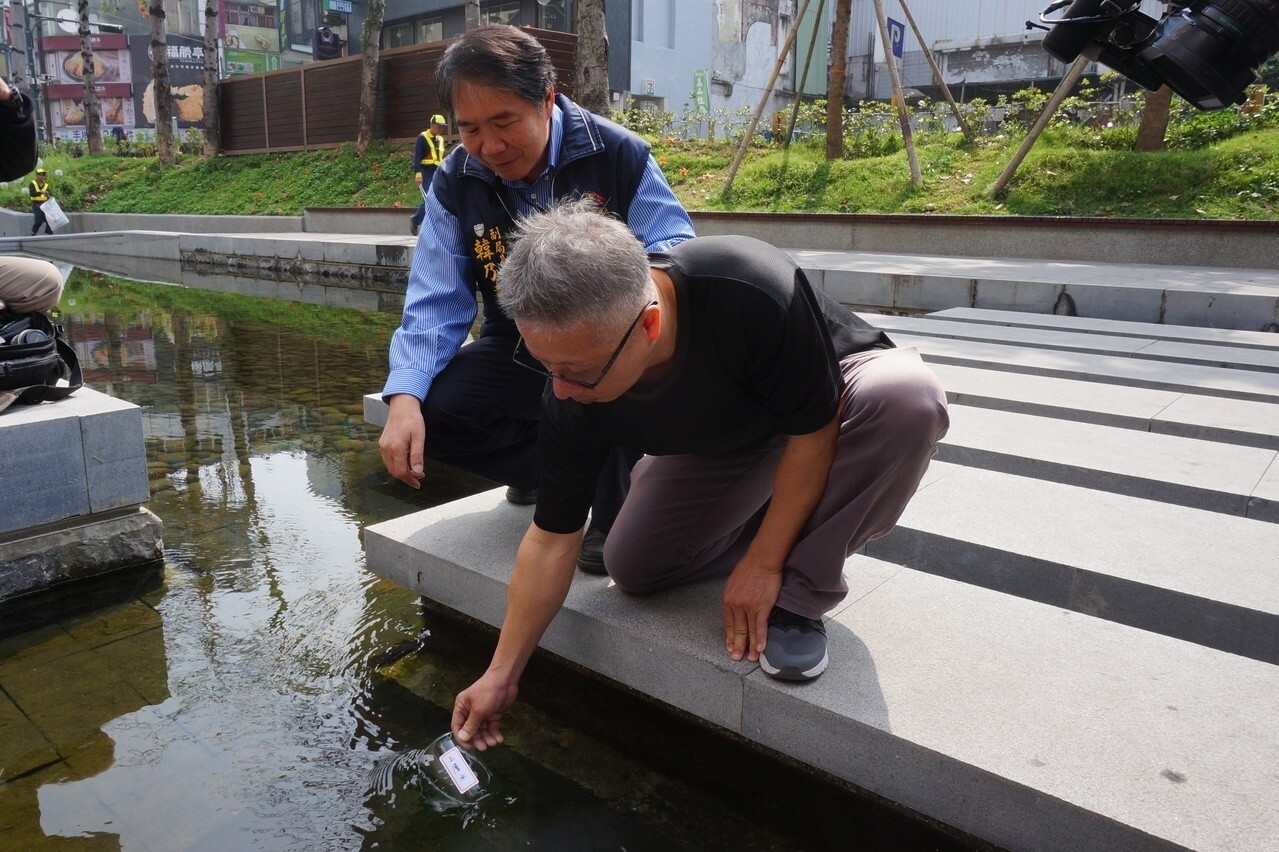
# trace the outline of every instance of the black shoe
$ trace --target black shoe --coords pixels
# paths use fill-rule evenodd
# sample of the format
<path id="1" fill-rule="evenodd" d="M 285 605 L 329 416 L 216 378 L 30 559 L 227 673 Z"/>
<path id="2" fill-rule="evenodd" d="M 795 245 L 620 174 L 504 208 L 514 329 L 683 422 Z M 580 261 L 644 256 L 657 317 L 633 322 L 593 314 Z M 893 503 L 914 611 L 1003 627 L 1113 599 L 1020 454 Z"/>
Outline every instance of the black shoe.
<path id="1" fill-rule="evenodd" d="M 589 527 L 583 539 L 582 546 L 576 565 L 578 569 L 586 573 L 594 575 L 606 575 L 607 571 L 605 566 L 603 550 L 606 538 L 605 534 L 594 527 Z"/>
<path id="2" fill-rule="evenodd" d="M 770 615 L 766 646 L 760 658 L 760 665 L 764 672 L 775 679 L 793 681 L 806 681 L 815 678 L 822 673 L 828 664 L 827 639 L 824 625 L 821 619 L 810 619 L 775 606 Z"/>
<path id="3" fill-rule="evenodd" d="M 537 489 L 522 489 L 512 486 L 507 488 L 506 493 L 506 500 L 511 503 L 517 505 L 534 505 L 537 501 Z"/>

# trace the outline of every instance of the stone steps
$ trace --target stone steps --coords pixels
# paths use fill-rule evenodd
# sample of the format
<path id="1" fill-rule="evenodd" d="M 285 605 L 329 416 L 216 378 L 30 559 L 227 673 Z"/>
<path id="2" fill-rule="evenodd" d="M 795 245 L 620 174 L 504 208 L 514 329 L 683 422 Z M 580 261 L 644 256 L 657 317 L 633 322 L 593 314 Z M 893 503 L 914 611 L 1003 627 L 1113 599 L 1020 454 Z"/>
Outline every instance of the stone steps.
<path id="1" fill-rule="evenodd" d="M 977 340 L 960 340 L 917 334 L 889 332 L 896 345 L 916 347 L 927 362 L 985 367 L 1007 372 L 1066 378 L 1134 387 L 1168 390 L 1234 399 L 1279 403 L 1279 374 L 1098 354 L 993 343 Z"/>
<path id="2" fill-rule="evenodd" d="M 1279 449 L 1279 435 L 1274 425 L 1279 419 L 1279 404 L 1217 397 L 1193 393 L 1126 386 L 1084 380 L 1001 371 L 993 367 L 963 366 L 933 362 L 929 365 L 940 378 L 952 403 L 1139 430 L 1239 445 Z"/>
<path id="3" fill-rule="evenodd" d="M 841 302 L 862 308 L 921 313 L 960 308 L 1052 314 L 1057 306 L 1068 299 L 1080 316 L 1126 321 L 1260 331 L 1269 324 L 1279 322 L 1279 274 L 1272 270 L 984 257 L 953 257 L 853 251 L 789 250 L 815 287 Z"/>
<path id="4" fill-rule="evenodd" d="M 1007 325 L 989 325 L 972 322 L 937 319 L 931 315 L 922 317 L 904 317 L 862 313 L 863 318 L 893 335 L 897 332 L 958 340 L 984 341 L 1022 347 L 1156 360 L 1166 362 L 1279 373 L 1279 349 L 1272 349 L 1160 340 L 1152 337 L 1124 336 L 1066 330 L 1056 330 Z"/>
<path id="5" fill-rule="evenodd" d="M 898 345 L 916 345 L 940 376 L 952 402 L 952 429 L 897 529 L 847 561 L 850 596 L 827 620 L 832 666 L 811 685 L 784 685 L 722 655 L 717 581 L 646 598 L 621 595 L 605 579 L 579 575 L 542 646 L 561 656 L 920 813 L 1008 849 L 1268 849 L 1279 834 L 1279 726 L 1273 724 L 1279 693 L 1279 377 L 1247 359 L 1272 352 L 1265 338 L 1104 324 L 1091 331 L 1078 318 L 950 313 L 946 318 L 913 318 L 909 334 L 884 321 Z M 365 539 L 371 569 L 493 625 L 501 622 L 514 546 L 530 517 L 495 491 L 368 528 Z M 1185 361 L 1186 346 L 1227 347 L 1231 368 Z M 1014 344 L 1008 330 L 1029 336 Z"/>
<path id="6" fill-rule="evenodd" d="M 1152 333 L 1152 324 L 1100 318 L 964 308 L 954 308 L 928 314 L 929 318 L 953 321 L 968 322 L 991 326 L 1007 326 L 1072 331 L 1134 337 L 1149 337 Z M 1279 333 L 1160 324 L 1155 330 L 1160 341 L 1198 343 L 1279 351 Z"/>
<path id="7" fill-rule="evenodd" d="M 1279 571 L 1274 570 L 1279 527 L 1271 523 L 1044 480 L 938 462 L 892 533 L 865 546 L 868 556 L 1272 663 L 1279 663 Z"/>
<path id="8" fill-rule="evenodd" d="M 1279 492 L 1279 453 L 1273 450 L 1021 413 L 951 404 L 951 427 L 936 458 L 945 462 L 1273 522 L 1279 522 L 1279 502 L 1270 502 Z"/>
<path id="9" fill-rule="evenodd" d="M 1276 786 L 1272 770 L 1279 748 L 1272 710 L 1279 699 L 1279 668 L 1256 660 L 864 556 L 853 556 L 846 569 L 852 594 L 827 623 L 833 664 L 818 681 L 798 686 L 773 682 L 754 666 L 722 656 L 717 581 L 648 597 L 621 596 L 606 578 L 576 576 L 566 604 L 541 643 L 548 651 L 912 809 L 1010 849 L 1075 850 L 1082 848 L 1262 848 L 1279 828 L 1279 815 L 1268 805 Z M 368 563 L 379 574 L 495 626 L 501 624 L 514 544 L 529 522 L 529 510 L 509 505 L 499 489 L 366 529 Z"/>

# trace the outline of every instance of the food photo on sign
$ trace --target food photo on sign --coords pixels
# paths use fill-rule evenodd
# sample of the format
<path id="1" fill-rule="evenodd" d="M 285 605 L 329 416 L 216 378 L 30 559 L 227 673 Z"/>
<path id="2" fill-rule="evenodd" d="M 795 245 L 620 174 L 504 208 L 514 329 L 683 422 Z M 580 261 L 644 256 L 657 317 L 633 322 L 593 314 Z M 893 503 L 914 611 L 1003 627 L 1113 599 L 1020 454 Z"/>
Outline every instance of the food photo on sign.
<path id="1" fill-rule="evenodd" d="M 51 123 L 54 133 L 62 137 L 81 138 L 88 117 L 83 103 L 86 72 L 91 69 L 103 127 L 131 127 L 134 123 L 132 74 L 133 62 L 127 37 L 114 34 L 102 34 L 93 36 L 92 69 L 88 68 L 81 52 L 78 36 L 47 36 L 44 40 L 47 52 L 46 61 L 52 77 L 44 93 L 49 98 Z"/>
<path id="2" fill-rule="evenodd" d="M 172 104 L 172 114 L 180 128 L 200 127 L 203 123 L 203 80 L 204 46 L 201 38 L 170 34 L 166 36 L 168 66 Z M 157 113 L 154 81 L 151 76 L 147 39 L 133 39 L 130 47 L 133 57 L 134 68 L 139 70 L 134 77 L 134 110 L 137 127 L 150 128 L 155 126 Z"/>

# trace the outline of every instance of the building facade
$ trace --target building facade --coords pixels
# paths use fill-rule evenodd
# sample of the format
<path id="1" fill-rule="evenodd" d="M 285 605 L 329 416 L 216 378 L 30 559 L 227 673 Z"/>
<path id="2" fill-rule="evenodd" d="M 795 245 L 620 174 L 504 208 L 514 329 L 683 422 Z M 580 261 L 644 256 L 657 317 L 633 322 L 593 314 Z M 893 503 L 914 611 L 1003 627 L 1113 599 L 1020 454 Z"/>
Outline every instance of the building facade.
<path id="1" fill-rule="evenodd" d="M 784 109 L 798 96 L 826 97 L 834 2 L 788 0 L 606 0 L 610 87 L 613 106 L 710 115 L 754 110 L 777 71 L 766 113 Z M 1043 29 L 1027 28 L 1027 21 L 1036 21 L 1047 0 L 907 0 L 923 39 L 906 26 L 901 0 L 883 0 L 884 12 L 903 30 L 900 67 L 905 87 L 936 97 L 940 91 L 923 51 L 930 51 L 956 98 L 991 97 L 1034 84 L 1051 88 L 1066 69 L 1041 48 Z M 369 0 L 216 0 L 221 76 L 249 74 L 357 53 Z M 38 89 L 47 137 L 75 138 L 83 135 L 82 80 L 75 23 L 75 0 L 0 0 L 3 22 L 0 71 Z M 99 66 L 95 71 L 106 134 L 117 127 L 126 132 L 152 129 L 155 110 L 150 85 L 148 0 L 89 0 L 92 15 L 123 30 L 94 37 Z M 206 0 L 162 0 L 169 34 L 169 54 L 179 127 L 200 126 Z M 887 99 L 892 91 L 872 0 L 852 0 L 845 95 L 848 100 Z M 464 4 L 458 0 L 386 0 L 381 47 L 387 49 L 451 38 L 465 30 Z M 485 0 L 480 5 L 482 21 L 573 32 L 577 0 Z M 1155 18 L 1166 8 L 1156 0 L 1146 0 L 1141 9 Z M 793 48 L 778 68 L 778 59 L 793 34 Z"/>

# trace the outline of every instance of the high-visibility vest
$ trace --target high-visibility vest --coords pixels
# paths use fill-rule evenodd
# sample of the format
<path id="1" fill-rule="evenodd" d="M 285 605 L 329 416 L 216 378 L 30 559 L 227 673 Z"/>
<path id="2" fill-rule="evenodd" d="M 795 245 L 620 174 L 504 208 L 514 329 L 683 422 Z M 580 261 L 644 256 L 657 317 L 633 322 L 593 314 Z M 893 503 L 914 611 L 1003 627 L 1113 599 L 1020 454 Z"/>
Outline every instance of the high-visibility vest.
<path id="1" fill-rule="evenodd" d="M 423 131 L 420 135 L 427 141 L 427 155 L 421 159 L 420 164 L 424 166 L 438 166 L 442 164 L 444 158 L 445 146 L 445 141 L 443 137 L 431 134 L 427 131 Z"/>
<path id="2" fill-rule="evenodd" d="M 49 186 L 47 182 L 40 184 L 34 178 L 31 183 L 30 196 L 32 202 L 37 203 L 42 203 L 48 200 L 48 190 Z"/>

